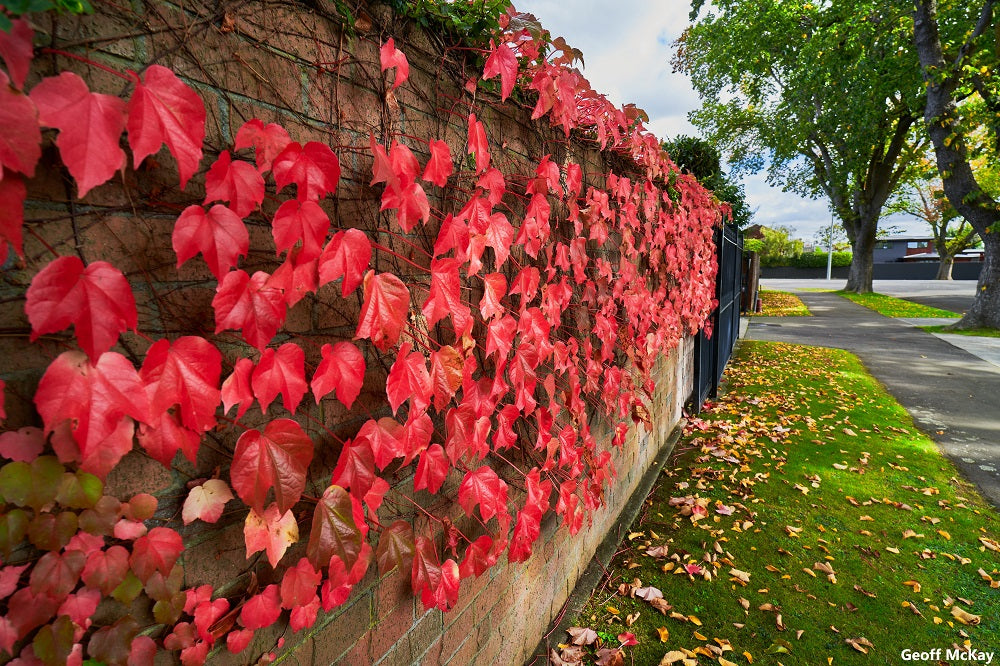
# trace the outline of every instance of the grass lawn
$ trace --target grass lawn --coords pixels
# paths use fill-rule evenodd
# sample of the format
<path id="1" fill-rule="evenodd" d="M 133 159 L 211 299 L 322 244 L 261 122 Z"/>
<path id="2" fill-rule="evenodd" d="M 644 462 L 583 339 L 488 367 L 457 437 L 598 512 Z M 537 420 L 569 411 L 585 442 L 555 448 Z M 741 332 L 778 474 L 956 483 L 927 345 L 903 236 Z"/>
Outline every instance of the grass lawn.
<path id="1" fill-rule="evenodd" d="M 594 663 L 601 656 L 606 664 L 903 664 L 900 651 L 970 646 L 987 652 L 1000 648 L 1000 520 L 929 439 L 916 431 L 907 412 L 864 369 L 853 354 L 778 343 L 743 342 L 727 371 L 727 393 L 693 420 L 600 584 L 576 622 L 580 642 L 599 637 L 584 648 L 568 645 L 567 663 Z M 609 652 L 623 643 L 622 662 Z"/>
<path id="2" fill-rule="evenodd" d="M 762 311 L 757 315 L 762 316 L 811 316 L 811 313 L 799 297 L 789 292 L 760 289 L 759 293 L 762 303 Z"/>
<path id="3" fill-rule="evenodd" d="M 897 318 L 949 318 L 960 317 L 962 314 L 922 305 L 883 294 L 873 293 L 860 294 L 844 291 L 837 291 L 839 295 L 888 317 Z"/>
<path id="4" fill-rule="evenodd" d="M 981 337 L 1000 337 L 1000 330 L 996 329 L 980 328 L 960 330 L 951 330 L 942 325 L 940 326 L 924 326 L 920 328 L 931 333 L 937 333 L 963 335 Z"/>

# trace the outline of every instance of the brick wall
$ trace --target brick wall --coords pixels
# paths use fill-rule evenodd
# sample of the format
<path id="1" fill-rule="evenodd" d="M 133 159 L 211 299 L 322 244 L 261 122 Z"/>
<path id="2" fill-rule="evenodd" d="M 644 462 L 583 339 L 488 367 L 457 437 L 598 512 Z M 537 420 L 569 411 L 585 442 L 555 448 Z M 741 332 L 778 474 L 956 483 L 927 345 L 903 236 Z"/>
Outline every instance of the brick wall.
<path id="1" fill-rule="evenodd" d="M 208 114 L 207 145 L 216 152 L 231 148 L 236 130 L 251 117 L 282 124 L 297 142 L 316 140 L 332 146 L 344 168 L 338 192 L 323 203 L 335 224 L 360 228 L 404 258 L 416 247 L 430 248 L 437 232 L 433 224 L 405 237 L 387 235 L 389 215 L 378 211 L 379 191 L 368 184 L 371 172 L 370 133 L 383 145 L 392 137 L 415 136 L 447 140 L 455 157 L 465 155 L 466 118 L 475 100 L 463 85 L 472 73 L 461 55 L 378 7 L 355 7 L 356 27 L 346 32 L 332 2 L 222 2 L 98 4 L 98 15 L 86 17 L 44 15 L 35 21 L 36 43 L 73 53 L 122 71 L 157 63 L 172 68 L 204 98 Z M 409 571 L 379 577 L 373 568 L 346 602 L 297 635 L 283 625 L 261 632 L 243 655 L 216 654 L 213 663 L 244 663 L 247 655 L 276 650 L 294 663 L 374 663 L 511 664 L 524 662 L 561 607 L 598 544 L 617 524 L 618 513 L 679 421 L 681 405 L 690 392 L 692 344 L 686 339 L 655 371 L 659 381 L 653 407 L 654 432 L 636 428 L 612 461 L 619 475 L 592 523 L 572 538 L 549 513 L 533 556 L 524 564 L 507 566 L 505 558 L 483 577 L 462 581 L 459 606 L 448 613 L 426 611 L 409 590 Z M 214 155 L 202 161 L 202 173 L 180 192 L 172 158 L 163 151 L 136 172 L 130 169 L 80 200 L 52 153 L 46 153 L 28 193 L 24 265 L 8 259 L 0 292 L 0 318 L 9 334 L 0 339 L 3 378 L 7 383 L 8 425 L 38 422 L 30 401 L 46 363 L 67 347 L 68 336 L 48 336 L 28 347 L 23 289 L 54 252 L 110 261 L 130 278 L 139 306 L 141 332 L 152 337 L 213 333 L 211 304 L 215 283 L 202 261 L 191 261 L 178 270 L 169 237 L 179 210 L 203 199 L 203 174 Z M 585 184 L 601 185 L 608 170 L 627 174 L 629 163 L 617 155 L 597 152 L 590 143 L 569 141 L 542 121 L 530 121 L 530 105 L 475 105 L 485 124 L 495 163 L 510 179 L 504 204 L 513 214 L 524 206 L 523 187 L 543 154 L 559 164 L 571 158 L 583 167 Z M 233 442 L 214 433 L 194 466 L 179 457 L 170 471 L 136 450 L 127 456 L 107 480 L 111 492 L 123 498 L 146 491 L 161 498 L 157 520 L 174 520 L 187 483 L 227 464 Z M 241 512 L 230 512 L 209 532 L 204 525 L 186 531 L 185 587 L 209 583 L 223 593 L 245 589 L 250 573 L 244 554 Z M 306 360 L 314 368 L 322 342 L 351 338 L 360 301 L 341 298 L 333 285 L 291 308 L 284 331 L 312 349 Z M 61 55 L 40 54 L 28 85 L 56 67 L 78 72 L 94 91 L 117 95 L 126 91 L 124 80 Z M 268 222 L 278 203 L 266 200 L 260 213 L 248 219 L 252 250 L 242 266 L 248 273 L 277 267 Z M 391 35 L 411 60 L 411 82 L 390 93 L 391 74 L 380 73 L 378 47 Z M 363 420 L 331 399 L 312 409 L 312 422 L 343 438 L 354 434 Z M 339 450 L 316 426 L 317 453 L 307 494 L 321 495 Z M 472 192 L 475 177 L 468 169 L 431 196 L 431 205 L 446 210 L 460 206 Z M 360 412 L 385 410 L 385 373 L 369 364 Z M 374 259 L 376 269 L 406 275 L 409 269 L 402 258 L 382 251 Z M 136 360 L 149 344 L 142 335 L 124 334 L 120 351 Z M 412 466 L 396 473 L 394 489 L 425 502 L 430 497 L 412 493 Z M 382 522 L 411 516 L 397 506 L 380 510 Z M 254 571 L 263 585 L 274 580 L 267 563 Z M 152 622 L 149 607 L 128 610 L 141 621 Z M 594 435 L 609 440 L 607 424 L 593 423 Z M 422 163 L 428 158 L 419 141 L 408 142 Z M 442 493 L 453 496 L 458 479 L 451 478 Z M 305 546 L 300 543 L 285 558 L 294 562 Z M 238 342 L 224 336 L 215 338 L 220 347 Z M 266 419 L 249 417 L 243 421 L 253 428 Z M 105 618 L 123 610 L 102 605 Z"/>

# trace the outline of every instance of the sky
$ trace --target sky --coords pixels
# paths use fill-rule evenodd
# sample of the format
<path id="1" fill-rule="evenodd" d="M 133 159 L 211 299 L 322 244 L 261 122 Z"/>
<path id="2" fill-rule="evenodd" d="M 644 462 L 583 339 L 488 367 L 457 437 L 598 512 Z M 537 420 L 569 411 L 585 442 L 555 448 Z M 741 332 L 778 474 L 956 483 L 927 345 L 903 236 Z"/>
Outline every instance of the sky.
<path id="1" fill-rule="evenodd" d="M 673 52 L 672 44 L 688 24 L 689 2 L 682 0 L 513 0 L 517 11 L 533 13 L 554 37 L 562 36 L 572 46 L 583 51 L 585 63 L 583 72 L 593 88 L 618 106 L 632 102 L 647 112 L 650 120 L 646 127 L 661 140 L 681 134 L 697 136 L 699 132 L 688 122 L 687 113 L 700 107 L 699 98 L 685 75 L 673 72 L 670 63 Z M 794 228 L 793 236 L 812 241 L 819 228 L 830 225 L 831 217 L 826 199 L 808 199 L 767 185 L 764 173 L 741 176 L 750 208 L 756 210 L 754 222 L 771 227 L 783 225 Z M 928 231 L 925 224 L 911 218 L 895 216 L 889 221 L 906 234 L 922 234 Z"/>

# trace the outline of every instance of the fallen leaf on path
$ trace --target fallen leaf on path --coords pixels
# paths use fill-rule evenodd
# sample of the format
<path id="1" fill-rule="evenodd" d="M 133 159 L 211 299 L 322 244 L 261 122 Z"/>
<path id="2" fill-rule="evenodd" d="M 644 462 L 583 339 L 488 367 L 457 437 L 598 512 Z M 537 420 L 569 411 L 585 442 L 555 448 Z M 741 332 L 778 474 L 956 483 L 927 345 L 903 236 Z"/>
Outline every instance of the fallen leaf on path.
<path id="1" fill-rule="evenodd" d="M 566 632 L 573 638 L 572 643 L 579 646 L 590 645 L 599 639 L 597 634 L 592 628 L 578 627 L 570 627 Z"/>

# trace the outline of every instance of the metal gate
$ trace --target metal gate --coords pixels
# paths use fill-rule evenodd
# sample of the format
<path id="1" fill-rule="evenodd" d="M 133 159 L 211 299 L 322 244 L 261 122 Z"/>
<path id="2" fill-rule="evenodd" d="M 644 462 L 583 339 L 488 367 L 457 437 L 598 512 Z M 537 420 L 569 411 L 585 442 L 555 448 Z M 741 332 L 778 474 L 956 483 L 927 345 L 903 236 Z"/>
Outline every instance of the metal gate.
<path id="1" fill-rule="evenodd" d="M 743 233 L 733 225 L 727 224 L 715 231 L 718 266 L 716 285 L 716 297 L 719 305 L 709 318 L 713 332 L 711 337 L 706 336 L 704 329 L 696 336 L 694 363 L 694 394 L 693 399 L 695 411 L 699 411 L 706 398 L 716 396 L 721 378 L 739 336 L 740 326 L 740 304 L 742 291 Z"/>

